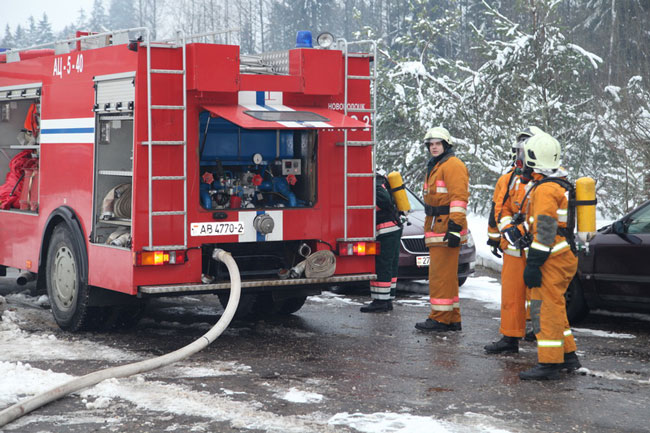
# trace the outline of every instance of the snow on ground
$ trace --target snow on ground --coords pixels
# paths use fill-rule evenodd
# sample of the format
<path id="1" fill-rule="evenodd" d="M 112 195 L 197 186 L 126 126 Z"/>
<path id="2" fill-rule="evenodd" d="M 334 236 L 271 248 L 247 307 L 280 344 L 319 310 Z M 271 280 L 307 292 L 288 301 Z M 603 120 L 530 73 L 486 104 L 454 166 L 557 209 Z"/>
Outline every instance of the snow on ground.
<path id="1" fill-rule="evenodd" d="M 19 359 L 28 359 L 32 361 L 52 359 L 65 360 L 81 359 L 86 360 L 104 360 L 111 361 L 136 360 L 140 359 L 139 355 L 86 341 L 71 341 L 61 340 L 50 334 L 30 334 L 20 329 L 18 316 L 12 311 L 5 311 L 0 322 L 0 361 L 7 361 Z"/>
<path id="2" fill-rule="evenodd" d="M 495 279 L 490 277 L 480 276 L 482 277 L 469 278 L 463 286 L 459 290 L 459 295 L 461 299 L 474 299 L 485 303 L 486 308 L 499 310 L 501 305 L 501 284 Z"/>
<path id="3" fill-rule="evenodd" d="M 336 415 L 327 422 L 332 425 L 346 425 L 364 433 L 458 433 L 469 433 L 480 432 L 491 433 L 508 432 L 493 426 L 499 422 L 489 417 L 470 413 L 466 413 L 459 422 L 442 421 L 429 417 L 416 416 L 403 413 L 379 413 L 367 414 L 357 413 L 351 414 L 344 412 Z"/>
<path id="4" fill-rule="evenodd" d="M 606 371 L 597 371 L 582 367 L 576 371 L 577 373 L 611 380 L 619 380 L 630 381 L 645 385 L 650 385 L 650 379 L 643 380 L 638 378 L 636 374 L 627 372 L 623 373 L 617 372 L 617 373 Z"/>
<path id="5" fill-rule="evenodd" d="M 364 305 L 356 301 L 343 295 L 327 291 L 323 291 L 319 296 L 313 296 L 309 297 L 310 301 L 313 302 L 331 304 L 335 304 L 360 305 Z"/>
<path id="6" fill-rule="evenodd" d="M 588 329 L 582 328 L 578 328 L 572 327 L 572 331 L 576 332 L 580 335 L 600 337 L 610 338 L 625 339 L 630 339 L 637 338 L 631 334 L 621 333 L 617 333 L 606 331 Z"/>
<path id="7" fill-rule="evenodd" d="M 277 393 L 276 392 L 275 397 L 291 402 L 296 403 L 318 403 L 322 401 L 324 397 L 323 395 L 315 393 L 303 391 L 293 387 L 288 390 L 289 391 Z"/>

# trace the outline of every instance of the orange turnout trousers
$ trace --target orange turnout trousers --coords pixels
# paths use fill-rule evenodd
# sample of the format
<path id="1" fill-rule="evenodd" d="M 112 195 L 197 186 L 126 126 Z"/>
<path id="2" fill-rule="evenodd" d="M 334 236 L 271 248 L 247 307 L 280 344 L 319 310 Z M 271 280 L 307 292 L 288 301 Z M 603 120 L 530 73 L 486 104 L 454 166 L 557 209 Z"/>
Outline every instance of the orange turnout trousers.
<path id="1" fill-rule="evenodd" d="M 429 288 L 431 307 L 429 318 L 445 324 L 453 323 L 461 321 L 459 298 L 458 273 L 458 264 L 460 247 L 450 248 L 433 247 L 429 249 L 430 260 L 429 273 Z"/>
<path id="2" fill-rule="evenodd" d="M 503 261 L 501 273 L 502 292 L 501 301 L 501 322 L 499 331 L 502 335 L 510 337 L 524 337 L 527 306 L 530 294 L 523 279 L 523 273 L 526 263 L 521 251 L 510 245 L 501 235 L 500 231 L 510 226 L 512 219 L 512 215 L 520 210 L 525 192 L 525 185 L 521 183 L 520 176 L 513 172 L 513 167 L 509 172 L 502 175 L 497 181 L 493 195 L 493 218 L 488 227 L 488 238 L 500 241 Z"/>
<path id="3" fill-rule="evenodd" d="M 569 248 L 558 255 L 551 255 L 540 268 L 542 272 L 542 285 L 531 289 L 531 317 L 533 328 L 537 338 L 538 358 L 538 363 L 564 363 L 564 354 L 576 351 L 576 346 L 566 314 L 565 292 L 577 270 L 578 259 Z"/>
<path id="4" fill-rule="evenodd" d="M 503 254 L 503 262 L 501 274 L 502 285 L 501 302 L 501 322 L 499 332 L 505 336 L 512 337 L 525 337 L 526 310 L 526 299 L 527 289 L 523 278 L 523 274 L 526 264 L 525 257 L 517 257 L 507 254 Z"/>

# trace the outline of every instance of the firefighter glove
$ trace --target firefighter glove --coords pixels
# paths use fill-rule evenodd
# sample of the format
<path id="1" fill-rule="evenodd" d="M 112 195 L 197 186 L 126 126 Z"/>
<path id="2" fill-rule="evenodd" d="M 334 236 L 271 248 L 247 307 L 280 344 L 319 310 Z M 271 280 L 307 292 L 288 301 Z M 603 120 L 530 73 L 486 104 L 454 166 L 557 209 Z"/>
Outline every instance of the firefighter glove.
<path id="1" fill-rule="evenodd" d="M 517 226 L 511 226 L 504 230 L 503 233 L 504 238 L 508 241 L 511 245 L 516 246 L 518 241 L 523 237 L 522 233 L 521 232 L 518 228 Z"/>
<path id="2" fill-rule="evenodd" d="M 487 245 L 491 247 L 491 251 L 493 255 L 494 255 L 498 258 L 502 257 L 500 253 L 502 250 L 500 247 L 500 240 L 498 239 L 488 239 L 487 241 Z"/>
<path id="3" fill-rule="evenodd" d="M 545 251 L 535 248 L 530 248 L 527 254 L 526 260 L 526 264 L 538 267 L 541 267 L 549 256 L 551 251 Z"/>
<path id="4" fill-rule="evenodd" d="M 532 288 L 537 287 L 541 287 L 542 279 L 542 273 L 539 266 L 532 265 L 528 263 L 525 268 L 523 273 L 524 281 L 527 287 Z"/>
<path id="5" fill-rule="evenodd" d="M 444 237 L 443 236 L 443 241 L 448 241 L 448 246 L 453 248 L 459 246 L 461 238 L 460 232 L 463 227 L 450 220 L 448 224 L 448 229 Z"/>
<path id="6" fill-rule="evenodd" d="M 524 281 L 528 288 L 541 287 L 542 281 L 542 273 L 540 269 L 550 254 L 550 251 L 544 251 L 534 248 L 530 248 L 527 255 L 526 262 L 526 266 L 524 272 Z"/>

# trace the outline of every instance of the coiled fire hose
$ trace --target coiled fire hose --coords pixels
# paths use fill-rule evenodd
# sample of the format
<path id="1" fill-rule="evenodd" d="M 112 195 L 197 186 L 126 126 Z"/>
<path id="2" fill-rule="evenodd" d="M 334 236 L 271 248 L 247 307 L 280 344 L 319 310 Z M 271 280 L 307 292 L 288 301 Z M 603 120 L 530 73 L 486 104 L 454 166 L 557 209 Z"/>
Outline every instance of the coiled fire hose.
<path id="1" fill-rule="evenodd" d="M 239 271 L 235 261 L 229 253 L 220 249 L 215 249 L 211 258 L 222 262 L 226 265 L 229 272 L 231 285 L 229 299 L 223 314 L 214 326 L 201 337 L 188 345 L 173 352 L 152 359 L 97 371 L 75 379 L 16 404 L 0 412 L 0 428 L 22 416 L 48 403 L 63 397 L 71 393 L 97 384 L 106 379 L 126 377 L 150 371 L 184 359 L 205 348 L 220 336 L 230 323 L 238 306 L 241 290 L 241 281 Z"/>
<path id="2" fill-rule="evenodd" d="M 335 272 L 336 268 L 336 259 L 333 253 L 328 250 L 320 250 L 306 256 L 306 258 L 295 266 L 290 271 L 290 276 L 293 278 L 299 278 L 304 271 L 306 278 L 324 278 L 332 276 Z"/>

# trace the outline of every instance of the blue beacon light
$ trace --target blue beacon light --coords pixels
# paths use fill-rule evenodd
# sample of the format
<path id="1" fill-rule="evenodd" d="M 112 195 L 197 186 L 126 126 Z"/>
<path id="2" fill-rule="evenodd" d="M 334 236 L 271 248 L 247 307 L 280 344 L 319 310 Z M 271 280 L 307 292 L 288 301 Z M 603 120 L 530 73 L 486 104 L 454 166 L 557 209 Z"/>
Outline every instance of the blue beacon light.
<path id="1" fill-rule="evenodd" d="M 312 35 L 310 31 L 298 31 L 296 37 L 296 48 L 312 48 Z"/>

